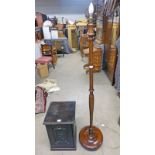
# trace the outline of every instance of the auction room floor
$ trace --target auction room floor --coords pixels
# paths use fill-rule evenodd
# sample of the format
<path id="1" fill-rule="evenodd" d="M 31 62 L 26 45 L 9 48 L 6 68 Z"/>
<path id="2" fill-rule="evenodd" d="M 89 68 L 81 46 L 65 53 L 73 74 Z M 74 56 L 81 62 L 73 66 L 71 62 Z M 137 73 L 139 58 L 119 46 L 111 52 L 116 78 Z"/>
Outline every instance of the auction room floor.
<path id="1" fill-rule="evenodd" d="M 120 111 L 120 107 L 119 98 L 114 88 L 111 84 L 106 75 L 103 71 L 94 74 L 94 87 L 95 91 L 94 92 L 95 97 L 94 120 L 94 124 L 102 130 L 103 136 L 103 143 L 101 147 L 96 151 L 91 152 L 86 150 L 80 145 L 79 141 L 78 136 L 80 129 L 89 124 L 89 109 L 88 105 L 89 91 L 89 80 L 88 76 L 83 68 L 84 63 L 82 60 L 79 52 L 71 54 L 64 55 L 66 57 L 59 57 L 57 64 L 55 69 L 51 68 L 50 73 L 48 78 L 56 79 L 57 83 L 61 90 L 50 94 L 47 98 L 47 105 L 46 109 L 48 109 L 49 103 L 52 101 L 76 101 L 76 115 L 77 137 L 77 151 L 51 151 L 47 134 L 45 127 L 43 124 L 43 119 L 44 121 L 45 114 L 35 114 L 35 147 L 36 155 L 92 155 L 90 154 L 97 155 L 120 155 L 120 128 L 118 124 L 118 120 Z M 36 76 L 36 83 L 41 82 L 37 74 Z"/>

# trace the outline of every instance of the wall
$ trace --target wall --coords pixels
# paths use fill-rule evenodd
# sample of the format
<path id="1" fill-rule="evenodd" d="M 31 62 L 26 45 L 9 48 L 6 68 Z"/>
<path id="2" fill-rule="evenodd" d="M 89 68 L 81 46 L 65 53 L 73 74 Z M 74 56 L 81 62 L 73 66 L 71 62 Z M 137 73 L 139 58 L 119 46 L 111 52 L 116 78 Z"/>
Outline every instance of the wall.
<path id="1" fill-rule="evenodd" d="M 64 17 L 71 20 L 75 20 L 80 19 L 85 17 L 85 15 L 84 14 L 89 5 L 89 2 L 90 4 L 91 0 L 35 0 L 35 11 L 37 12 L 41 12 L 51 17 L 55 16 L 60 17 Z"/>
<path id="2" fill-rule="evenodd" d="M 56 16 L 58 20 L 59 23 L 62 23 L 62 17 L 64 17 L 64 18 L 63 22 L 64 20 L 64 24 L 67 19 L 73 21 L 80 19 L 85 19 L 85 15 L 83 14 L 51 14 L 47 16 L 52 17 Z"/>

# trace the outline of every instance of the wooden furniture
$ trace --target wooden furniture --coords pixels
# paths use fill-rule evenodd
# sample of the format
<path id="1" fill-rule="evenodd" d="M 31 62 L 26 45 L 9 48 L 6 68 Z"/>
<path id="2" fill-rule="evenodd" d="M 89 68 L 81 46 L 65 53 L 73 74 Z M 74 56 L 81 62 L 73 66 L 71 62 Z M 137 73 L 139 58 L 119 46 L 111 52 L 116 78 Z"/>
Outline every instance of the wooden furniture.
<path id="1" fill-rule="evenodd" d="M 104 42 L 104 44 L 110 44 L 114 46 L 117 38 L 119 36 L 117 36 L 119 29 L 119 23 L 112 23 L 112 21 L 105 21 L 104 32 L 103 38 Z"/>
<path id="2" fill-rule="evenodd" d="M 93 125 L 93 121 L 94 103 L 94 97 L 93 90 L 94 92 L 93 83 L 93 67 L 94 69 L 93 60 L 93 41 L 94 35 L 93 26 L 94 28 L 92 16 L 91 14 L 90 17 L 88 27 L 88 31 L 89 49 L 89 66 L 88 64 L 89 72 L 89 92 L 90 90 L 89 99 L 89 103 L 90 121 L 90 125 L 83 128 L 81 130 L 79 134 L 79 140 L 81 144 L 85 149 L 90 150 L 96 150 L 101 146 L 103 141 L 103 137 L 102 133 L 100 129 Z M 93 4 L 91 3 L 89 8 L 93 7 Z"/>
<path id="3" fill-rule="evenodd" d="M 68 40 L 65 36 L 65 38 L 61 38 L 48 40 L 44 40 L 44 41 L 46 44 L 50 44 L 56 47 L 58 45 L 54 45 L 58 43 L 60 45 L 61 45 L 62 48 L 63 46 L 64 50 L 64 54 L 68 53 L 66 54 L 72 53 L 71 47 L 70 49 L 68 42 Z M 58 54 L 58 53 L 57 52 L 57 54 Z"/>
<path id="4" fill-rule="evenodd" d="M 36 24 L 37 27 L 42 27 L 43 26 L 43 22 L 47 20 L 47 16 L 45 14 L 38 12 L 37 11 L 35 16 L 37 17 L 35 18 Z"/>
<path id="5" fill-rule="evenodd" d="M 77 32 L 78 30 L 78 36 L 80 37 L 84 34 L 86 33 L 87 29 L 87 24 L 88 24 L 87 20 L 80 20 L 76 22 Z"/>
<path id="6" fill-rule="evenodd" d="M 94 66 L 93 71 L 97 72 L 101 71 L 102 66 L 101 68 L 102 60 L 102 49 L 98 47 L 94 47 L 93 56 L 93 64 Z"/>
<path id="7" fill-rule="evenodd" d="M 112 84 L 113 86 L 114 82 L 115 71 L 117 60 L 117 52 L 115 43 L 116 43 L 117 36 L 119 29 L 119 23 L 112 23 L 111 21 L 107 21 L 105 33 L 104 37 L 106 37 L 102 40 L 104 40 L 105 46 L 105 59 L 106 65 L 105 72 L 106 72 L 108 77 Z"/>
<path id="8" fill-rule="evenodd" d="M 52 57 L 42 56 L 37 59 L 35 61 L 36 66 L 39 74 L 41 78 L 44 78 L 48 76 L 48 72 L 49 66 L 50 65 L 52 61 Z M 53 67 L 54 69 L 54 66 Z"/>
<path id="9" fill-rule="evenodd" d="M 35 20 L 35 41 L 42 40 L 44 38 L 43 35 L 43 30 L 42 29 L 44 21 L 48 20 L 47 19 L 47 16 L 46 15 L 39 12 L 36 12 L 36 13 L 35 17 L 36 15 Z"/>
<path id="10" fill-rule="evenodd" d="M 36 64 L 48 64 L 48 66 L 51 62 L 52 64 L 52 57 L 44 56 L 42 56 L 37 59 L 35 61 Z M 53 67 L 54 69 L 54 66 Z"/>
<path id="11" fill-rule="evenodd" d="M 57 54 L 57 50 L 55 46 L 53 46 L 52 51 L 53 64 L 56 65 L 58 58 Z"/>
<path id="12" fill-rule="evenodd" d="M 73 51 L 76 51 L 78 48 L 78 41 L 76 29 L 76 25 L 68 25 L 68 38 L 70 49 L 71 47 Z"/>
<path id="13" fill-rule="evenodd" d="M 115 77 L 114 79 L 115 74 L 115 70 L 117 61 L 117 54 L 116 45 L 116 41 L 119 35 L 119 26 L 120 28 L 119 19 L 119 10 L 120 0 L 107 0 L 103 7 L 103 42 L 105 46 L 103 61 L 103 68 L 107 74 L 108 77 L 111 82 L 112 86 L 115 82 Z"/>
<path id="14" fill-rule="evenodd" d="M 103 44 L 103 17 L 102 16 L 98 16 L 96 22 L 96 43 L 100 45 L 101 44 Z"/>
<path id="15" fill-rule="evenodd" d="M 50 45 L 45 44 L 41 44 L 41 48 L 42 56 L 35 60 L 35 63 L 38 64 L 47 64 L 49 69 L 49 65 L 52 64 L 53 68 L 55 68 L 55 63 L 53 58 L 54 58 L 55 55 L 56 57 L 56 53 L 52 52 L 52 46 Z"/>
<path id="16" fill-rule="evenodd" d="M 43 39 L 43 35 L 42 28 L 40 27 L 35 27 L 35 41 L 42 40 Z"/>
<path id="17" fill-rule="evenodd" d="M 51 150 L 75 150 L 76 148 L 76 134 L 75 115 L 75 104 L 77 104 L 73 101 L 68 101 L 66 102 L 51 102 L 47 112 L 43 123 L 46 127 L 47 132 L 50 143 Z"/>
<path id="18" fill-rule="evenodd" d="M 107 67 L 106 68 L 106 72 L 109 78 L 113 85 L 115 73 L 115 71 L 117 59 L 117 53 L 116 46 L 110 45 L 112 46 L 108 48 L 106 54 L 106 61 Z"/>
<path id="19" fill-rule="evenodd" d="M 36 23 L 38 27 L 42 27 L 43 26 L 43 22 L 42 13 L 38 12 L 36 12 Z"/>
<path id="20" fill-rule="evenodd" d="M 58 30 L 58 38 L 64 38 L 65 36 L 63 31 L 62 30 Z"/>
<path id="21" fill-rule="evenodd" d="M 96 46 L 97 47 L 93 47 L 93 61 L 92 59 L 93 63 L 93 67 L 94 66 L 93 70 L 94 72 L 98 72 L 101 71 L 102 65 L 102 49 L 101 48 Z M 84 55 L 88 56 L 89 58 L 89 48 L 83 50 Z M 83 66 L 85 67 L 84 68 L 86 69 L 86 74 L 88 71 L 88 64 L 87 64 Z"/>
<path id="22" fill-rule="evenodd" d="M 80 51 L 82 58 L 84 57 L 84 53 L 83 50 L 88 48 L 88 35 L 86 34 L 82 34 L 80 38 Z"/>
<path id="23" fill-rule="evenodd" d="M 64 47 L 59 40 L 55 40 L 54 42 L 53 40 L 53 45 L 55 48 L 57 52 L 57 54 L 62 54 L 64 58 L 65 51 Z"/>
<path id="24" fill-rule="evenodd" d="M 55 46 L 52 46 L 47 44 L 43 44 L 43 46 L 41 43 L 41 50 L 43 55 L 46 56 L 51 56 L 52 58 L 52 64 L 55 66 L 57 62 L 57 50 Z"/>

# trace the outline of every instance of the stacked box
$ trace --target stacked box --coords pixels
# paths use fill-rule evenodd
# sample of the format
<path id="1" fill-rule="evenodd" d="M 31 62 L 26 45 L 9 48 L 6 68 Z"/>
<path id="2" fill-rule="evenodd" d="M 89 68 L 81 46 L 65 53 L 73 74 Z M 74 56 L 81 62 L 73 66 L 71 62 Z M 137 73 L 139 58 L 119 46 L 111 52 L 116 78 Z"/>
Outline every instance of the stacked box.
<path id="1" fill-rule="evenodd" d="M 38 71 L 41 78 L 49 77 L 48 76 L 48 65 L 46 64 L 38 64 L 37 68 L 38 66 Z"/>

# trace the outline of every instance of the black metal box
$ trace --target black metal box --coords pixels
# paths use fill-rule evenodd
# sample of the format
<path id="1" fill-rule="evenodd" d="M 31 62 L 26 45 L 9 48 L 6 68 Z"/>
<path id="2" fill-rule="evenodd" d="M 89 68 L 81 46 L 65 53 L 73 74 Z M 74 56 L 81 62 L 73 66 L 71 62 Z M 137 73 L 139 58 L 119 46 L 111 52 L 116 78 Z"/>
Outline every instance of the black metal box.
<path id="1" fill-rule="evenodd" d="M 51 149 L 52 150 L 75 150 L 76 148 L 76 134 L 75 115 L 75 108 L 76 102 L 74 101 L 67 101 L 65 102 L 51 102 L 45 117 L 43 125 L 44 124 L 46 127 L 47 133 L 49 138 Z"/>

